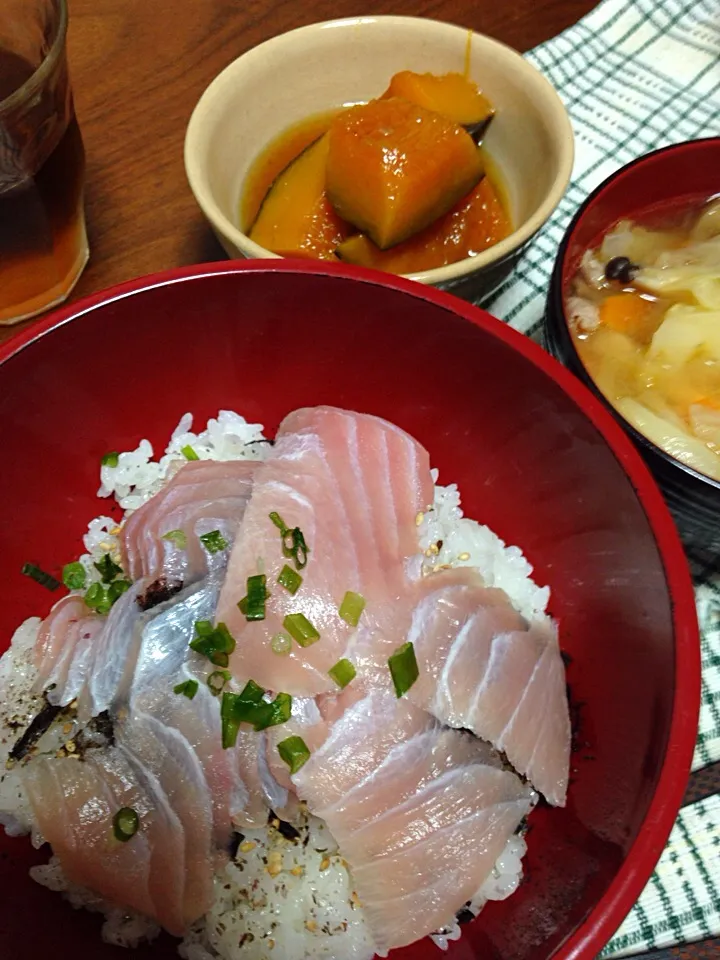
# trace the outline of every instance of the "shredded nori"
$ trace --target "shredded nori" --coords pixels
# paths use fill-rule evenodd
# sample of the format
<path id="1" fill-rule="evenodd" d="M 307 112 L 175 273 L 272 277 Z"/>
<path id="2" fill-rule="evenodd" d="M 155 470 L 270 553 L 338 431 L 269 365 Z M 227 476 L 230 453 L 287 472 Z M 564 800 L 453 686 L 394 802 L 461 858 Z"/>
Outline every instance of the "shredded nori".
<path id="1" fill-rule="evenodd" d="M 34 745 L 47 731 L 63 709 L 60 705 L 51 705 L 46 699 L 45 704 L 13 747 L 9 754 L 9 759 L 16 761 L 23 759 Z"/>
<path id="2" fill-rule="evenodd" d="M 283 838 L 289 841 L 297 842 L 300 838 L 301 834 L 294 826 L 289 823 L 279 819 L 277 829 Z"/>
<path id="3" fill-rule="evenodd" d="M 168 600 L 181 591 L 183 586 L 183 582 L 178 580 L 169 582 L 165 576 L 159 578 L 149 585 L 143 594 L 137 597 L 136 601 L 141 610 L 146 611 Z"/>
<path id="4" fill-rule="evenodd" d="M 103 749 L 114 746 L 115 742 L 114 725 L 108 711 L 104 711 L 92 719 L 83 730 L 79 732 L 75 738 L 76 752 L 82 759 L 85 752 L 92 749 Z"/>
<path id="5" fill-rule="evenodd" d="M 235 831 L 232 835 L 228 852 L 231 859 L 235 860 L 237 856 L 239 849 L 245 838 L 243 833 Z"/>
<path id="6" fill-rule="evenodd" d="M 459 925 L 463 925 L 470 922 L 475 919 L 475 915 L 465 906 L 459 910 L 456 914 L 456 919 Z"/>

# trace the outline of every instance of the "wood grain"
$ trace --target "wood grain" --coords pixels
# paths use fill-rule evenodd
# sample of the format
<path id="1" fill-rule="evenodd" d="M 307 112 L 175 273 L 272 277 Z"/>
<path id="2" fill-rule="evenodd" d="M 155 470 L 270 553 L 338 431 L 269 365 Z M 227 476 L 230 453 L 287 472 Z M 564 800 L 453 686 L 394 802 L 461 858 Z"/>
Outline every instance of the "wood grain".
<path id="1" fill-rule="evenodd" d="M 92 258 L 73 294 L 72 300 L 121 281 L 174 266 L 224 258 L 187 185 L 183 162 L 183 140 L 190 113 L 205 88 L 224 67 L 243 52 L 274 35 L 307 23 L 338 17 L 384 13 L 420 15 L 453 22 L 484 32 L 524 51 L 565 29 L 595 6 L 596 0 L 403 0 L 373 3 L 337 0 L 161 0 L 70 0 L 69 56 L 76 106 L 87 153 L 86 209 Z M 0 342 L 19 329 L 0 327 Z"/>
<path id="2" fill-rule="evenodd" d="M 197 206 L 185 178 L 182 149 L 185 129 L 195 103 L 214 76 L 241 53 L 276 34 L 312 22 L 344 16 L 391 13 L 430 17 L 472 27 L 524 52 L 565 29 L 594 7 L 596 0 L 402 0 L 362 4 L 352 0 L 212 0 L 70 0 L 69 53 L 77 113 L 83 133 L 87 157 L 86 209 L 92 258 L 73 295 L 72 300 L 130 278 L 174 266 L 224 258 Z M 720 956 L 720 942 L 713 940 L 651 955 L 657 960 L 703 960 Z M 720 763 L 690 780 L 686 803 L 720 789 Z M 22 326 L 0 329 L 0 341 L 6 339 Z"/>

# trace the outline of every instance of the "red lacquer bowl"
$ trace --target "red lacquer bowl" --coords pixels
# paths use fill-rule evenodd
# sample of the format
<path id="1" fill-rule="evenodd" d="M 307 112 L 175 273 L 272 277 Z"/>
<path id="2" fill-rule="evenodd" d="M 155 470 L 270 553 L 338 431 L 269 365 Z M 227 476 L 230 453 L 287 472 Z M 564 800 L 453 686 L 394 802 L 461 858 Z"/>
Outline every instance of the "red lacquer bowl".
<path id="1" fill-rule="evenodd" d="M 681 143 L 644 155 L 617 171 L 596 188 L 580 208 L 568 228 L 559 249 L 551 281 L 547 306 L 545 328 L 548 348 L 607 405 L 637 445 L 661 488 L 686 545 L 716 554 L 720 551 L 720 482 L 701 473 L 675 459 L 648 439 L 623 418 L 602 395 L 582 362 L 571 335 L 564 307 L 564 299 L 584 252 L 598 246 L 606 232 L 620 219 L 639 220 L 675 211 L 683 212 L 720 193 L 720 136 Z"/>
<path id="2" fill-rule="evenodd" d="M 108 506 L 96 499 L 99 459 L 108 449 L 128 449 L 146 436 L 161 450 L 178 419 L 188 409 L 203 420 L 228 406 L 273 430 L 288 410 L 325 402 L 389 417 L 426 444 L 443 482 L 458 481 L 468 513 L 490 524 L 505 540 L 522 545 L 540 582 L 552 585 L 552 612 L 559 618 L 577 727 L 567 808 L 540 808 L 532 817 L 525 883 L 509 901 L 490 905 L 448 954 L 449 960 L 539 960 L 595 957 L 642 890 L 664 846 L 683 794 L 696 732 L 699 698 L 699 645 L 692 588 L 683 552 L 664 502 L 634 447 L 600 402 L 559 364 L 533 343 L 483 312 L 427 287 L 372 272 L 279 260 L 181 269 L 134 282 L 72 305 L 0 348 L 0 503 L 1 650 L 22 618 L 46 612 L 55 597 L 19 573 L 27 559 L 57 574 L 62 563 L 77 556 L 86 522 Z M 118 950 L 98 943 L 98 918 L 72 911 L 60 898 L 37 886 L 26 876 L 29 865 L 45 860 L 47 851 L 33 852 L 27 840 L 3 838 L 0 842 L 0 954 L 13 960 L 120 957 Z M 175 956 L 170 938 L 135 953 L 137 960 Z M 396 956 L 437 960 L 437 948 L 426 940 Z"/>

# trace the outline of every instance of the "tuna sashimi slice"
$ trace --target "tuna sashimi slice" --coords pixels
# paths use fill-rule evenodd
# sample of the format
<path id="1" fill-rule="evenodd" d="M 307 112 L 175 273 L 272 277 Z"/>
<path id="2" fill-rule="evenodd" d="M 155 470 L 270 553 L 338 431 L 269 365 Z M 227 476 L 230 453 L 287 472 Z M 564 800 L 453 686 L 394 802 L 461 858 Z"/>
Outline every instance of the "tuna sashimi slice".
<path id="1" fill-rule="evenodd" d="M 205 575 L 207 571 L 207 554 L 198 536 L 217 528 L 228 542 L 232 542 L 250 496 L 257 461 L 246 460 L 221 462 L 209 460 L 199 460 L 184 464 L 164 487 L 130 516 L 123 526 L 120 537 L 124 568 L 133 580 L 143 577 L 155 578 L 162 573 L 172 574 L 187 584 Z M 162 537 L 173 531 L 180 531 L 185 535 L 186 545 L 181 548 Z"/>
<path id="2" fill-rule="evenodd" d="M 571 733 L 564 670 L 554 622 L 545 616 L 528 622 L 513 609 L 510 600 L 502 590 L 485 588 L 479 575 L 467 569 L 440 573 L 427 578 L 423 584 L 424 595 L 414 610 L 408 637 L 414 644 L 420 676 L 408 694 L 410 700 L 452 727 L 468 729 L 504 752 L 510 761 L 553 805 L 564 805 L 568 781 Z"/>
<path id="3" fill-rule="evenodd" d="M 271 456 L 257 469 L 251 497 L 232 552 L 215 619 L 224 622 L 238 642 L 230 664 L 236 677 L 251 678 L 265 687 L 300 697 L 312 697 L 337 690 L 327 672 L 344 654 L 353 631 L 337 614 L 346 591 L 362 594 L 370 611 L 391 605 L 406 595 L 408 584 L 417 573 L 418 540 L 415 518 L 432 500 L 433 489 L 427 452 L 403 430 L 379 418 L 327 407 L 296 410 L 282 422 Z M 276 512 L 289 528 L 300 527 L 310 552 L 301 589 L 294 596 L 275 583 L 283 566 L 290 561 L 283 555 L 280 532 L 269 517 Z M 279 657 L 270 650 L 271 637 L 282 631 L 285 616 L 301 612 L 318 630 L 321 640 L 303 648 L 295 644 L 289 656 Z M 264 571 L 270 593 L 265 621 L 247 622 L 236 604 L 245 596 L 247 577 Z"/>
<path id="4" fill-rule="evenodd" d="M 451 922 L 458 910 L 480 889 L 508 840 L 533 805 L 533 793 L 516 775 L 503 769 L 498 757 L 490 747 L 468 734 L 444 728 L 404 698 L 398 701 L 391 691 L 376 688 L 337 719 L 324 743 L 293 778 L 300 797 L 307 801 L 311 811 L 325 820 L 350 866 L 355 886 L 379 954 L 406 945 Z"/>

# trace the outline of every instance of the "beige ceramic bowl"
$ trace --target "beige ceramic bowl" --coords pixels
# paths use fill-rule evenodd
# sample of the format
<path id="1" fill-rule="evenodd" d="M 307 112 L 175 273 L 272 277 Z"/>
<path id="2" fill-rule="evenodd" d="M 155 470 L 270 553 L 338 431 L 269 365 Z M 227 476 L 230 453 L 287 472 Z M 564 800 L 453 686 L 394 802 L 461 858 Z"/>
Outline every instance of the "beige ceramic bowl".
<path id="1" fill-rule="evenodd" d="M 192 191 L 226 252 L 232 257 L 270 258 L 276 255 L 254 243 L 241 229 L 239 217 L 240 200 L 247 172 L 262 149 L 289 126 L 322 111 L 374 98 L 383 92 L 393 74 L 402 70 L 437 73 L 462 72 L 469 49 L 469 74 L 497 108 L 484 144 L 504 177 L 515 230 L 509 237 L 478 255 L 444 267 L 408 275 L 415 280 L 450 289 L 463 296 L 474 296 L 492 286 L 555 209 L 567 186 L 573 163 L 573 135 L 568 116 L 555 90 L 534 67 L 513 50 L 495 40 L 454 25 L 419 18 L 380 16 L 329 21 L 299 28 L 260 44 L 231 63 L 207 88 L 193 112 L 185 138 L 185 165 Z"/>

